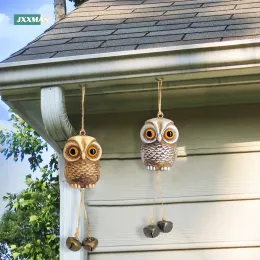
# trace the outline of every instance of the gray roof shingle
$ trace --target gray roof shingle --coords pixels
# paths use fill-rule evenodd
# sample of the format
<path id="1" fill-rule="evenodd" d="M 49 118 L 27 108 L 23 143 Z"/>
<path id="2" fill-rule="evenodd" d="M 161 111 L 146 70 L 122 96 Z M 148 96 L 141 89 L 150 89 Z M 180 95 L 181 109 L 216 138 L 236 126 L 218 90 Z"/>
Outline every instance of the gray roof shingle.
<path id="1" fill-rule="evenodd" d="M 198 43 L 215 42 L 230 40 L 253 38 L 260 37 L 260 0 L 157 0 L 88 0 L 60 21 L 52 26 L 32 42 L 19 51 L 13 54 L 3 62 L 9 62 L 47 58 L 74 56 L 87 54 L 113 52 L 160 47 L 186 45 Z"/>

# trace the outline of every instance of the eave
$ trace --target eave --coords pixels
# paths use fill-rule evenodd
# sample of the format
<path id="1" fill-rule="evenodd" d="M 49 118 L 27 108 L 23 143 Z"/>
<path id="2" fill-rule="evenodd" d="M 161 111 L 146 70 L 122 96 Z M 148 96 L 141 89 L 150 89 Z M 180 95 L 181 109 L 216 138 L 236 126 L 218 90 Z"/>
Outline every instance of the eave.
<path id="1" fill-rule="evenodd" d="M 164 109 L 170 109 L 174 107 L 213 105 L 240 103 L 249 103 L 260 102 L 260 90 L 258 86 L 260 79 L 259 73 L 260 69 L 260 40 L 243 40 L 228 42 L 151 49 L 139 51 L 126 51 L 126 52 L 89 55 L 82 56 L 0 64 L 0 94 L 8 105 L 29 123 L 57 150 L 62 149 L 65 141 L 74 133 L 75 126 L 70 123 L 67 115 L 74 115 L 78 110 L 73 108 L 81 101 L 67 107 L 68 98 L 79 98 L 79 83 L 88 83 L 87 91 L 88 98 L 88 113 L 107 113 L 150 110 L 155 107 L 156 85 L 155 78 L 164 76 L 164 88 L 168 90 L 164 100 Z M 37 107 L 27 111 L 20 105 L 20 101 L 26 102 L 28 101 L 41 101 L 41 107 L 37 113 L 34 112 Z"/>
<path id="2" fill-rule="evenodd" d="M 216 43 L 212 43 L 142 50 L 136 51 L 127 51 L 116 53 L 110 53 L 47 59 L 0 64 L 0 94 L 4 94 L 13 89 L 17 89 L 22 88 L 24 93 L 26 88 L 33 88 L 57 85 L 68 85 L 80 83 L 92 83 L 92 87 L 105 87 L 113 84 L 122 86 L 132 84 L 142 84 L 154 82 L 154 78 L 158 76 L 164 76 L 165 81 L 180 81 L 197 79 L 202 79 L 231 76 L 254 75 L 259 73 L 260 59 L 260 39 L 255 40 L 246 40 Z"/>

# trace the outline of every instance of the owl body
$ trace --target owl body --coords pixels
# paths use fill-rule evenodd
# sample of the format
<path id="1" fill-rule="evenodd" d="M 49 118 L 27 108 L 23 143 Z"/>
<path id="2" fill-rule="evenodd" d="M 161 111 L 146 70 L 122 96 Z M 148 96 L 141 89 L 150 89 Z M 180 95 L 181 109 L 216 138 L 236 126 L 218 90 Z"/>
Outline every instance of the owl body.
<path id="1" fill-rule="evenodd" d="M 162 171 L 169 170 L 173 165 L 177 157 L 177 142 L 179 135 L 178 129 L 171 120 L 164 118 L 158 117 L 146 121 L 140 132 L 140 136 L 142 141 L 141 152 L 141 158 L 144 164 L 149 170 L 158 171 Z"/>
<path id="2" fill-rule="evenodd" d="M 64 171 L 65 178 L 72 188 L 93 188 L 100 177 L 100 158 L 102 154 L 101 146 L 97 143 L 96 139 L 90 136 L 75 136 L 70 138 L 64 148 L 65 168 L 65 173 Z"/>
<path id="3" fill-rule="evenodd" d="M 79 185 L 81 189 L 82 188 L 90 187 L 94 185 L 95 187 L 95 183 L 99 180 L 100 176 L 100 164 L 99 162 L 95 163 L 90 162 L 86 162 L 83 160 L 79 160 L 77 164 L 76 164 L 72 162 L 66 162 L 65 167 L 65 177 L 68 183 L 73 185 L 71 186 Z"/>
<path id="4" fill-rule="evenodd" d="M 177 147 L 175 146 L 170 146 L 167 144 L 162 144 L 157 141 L 152 145 L 144 143 L 142 144 L 141 149 L 141 158 L 145 166 L 154 166 L 156 171 L 157 170 L 161 170 L 161 168 L 170 167 L 173 165 L 177 156 Z"/>

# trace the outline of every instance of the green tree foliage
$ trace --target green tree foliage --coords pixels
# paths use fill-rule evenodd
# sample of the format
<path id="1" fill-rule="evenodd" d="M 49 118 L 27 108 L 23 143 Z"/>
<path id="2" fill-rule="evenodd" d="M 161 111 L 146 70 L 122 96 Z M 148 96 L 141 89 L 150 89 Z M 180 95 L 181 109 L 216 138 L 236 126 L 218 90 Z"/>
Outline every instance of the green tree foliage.
<path id="1" fill-rule="evenodd" d="M 85 2 L 87 1 L 85 0 L 70 0 L 68 1 L 73 2 L 75 7 L 76 7 Z"/>
<path id="2" fill-rule="evenodd" d="M 0 144 L 3 148 L 0 152 L 8 159 L 12 159 L 16 161 L 28 158 L 31 170 L 34 171 L 39 170 L 42 174 L 40 178 L 32 178 L 32 174 L 26 175 L 26 189 L 18 194 L 14 194 L 8 193 L 4 198 L 7 202 L 7 209 L 0 221 L 0 259 L 41 260 L 49 259 L 54 260 L 59 258 L 59 188 L 58 177 L 56 173 L 58 165 L 56 155 L 52 155 L 49 163 L 45 166 L 41 166 L 43 153 L 47 150 L 47 145 L 33 129 L 19 117 L 12 113 L 11 120 L 16 131 L 6 132 L 0 130 Z M 11 254 L 8 249 L 9 246 Z"/>
<path id="3" fill-rule="evenodd" d="M 0 146 L 3 146 L 3 149 L 1 151 L 6 158 L 6 159 L 13 158 L 14 161 L 18 161 L 20 159 L 22 162 L 27 154 L 31 170 L 34 171 L 40 168 L 40 164 L 42 163 L 42 155 L 47 149 L 47 143 L 43 141 L 39 135 L 23 120 L 17 116 L 12 112 L 10 120 L 12 123 L 13 127 L 16 131 L 7 132 L 0 130 Z"/>

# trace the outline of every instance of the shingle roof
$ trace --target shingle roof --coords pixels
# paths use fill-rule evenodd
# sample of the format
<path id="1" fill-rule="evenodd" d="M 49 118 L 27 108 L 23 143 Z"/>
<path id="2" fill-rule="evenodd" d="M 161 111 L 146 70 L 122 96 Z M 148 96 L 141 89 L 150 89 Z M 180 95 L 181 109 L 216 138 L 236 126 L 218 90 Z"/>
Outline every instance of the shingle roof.
<path id="1" fill-rule="evenodd" d="M 260 0 L 160 0 L 117 0 L 89 0 L 70 13 L 63 19 L 55 24 L 32 42 L 19 51 L 10 56 L 5 62 L 61 57 L 98 53 L 112 52 L 170 46 L 194 44 L 196 43 L 217 42 L 229 40 L 255 38 L 260 36 Z"/>

